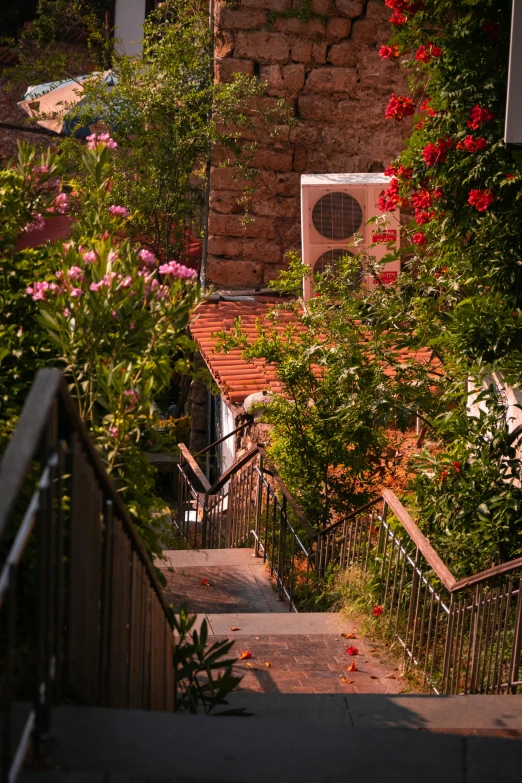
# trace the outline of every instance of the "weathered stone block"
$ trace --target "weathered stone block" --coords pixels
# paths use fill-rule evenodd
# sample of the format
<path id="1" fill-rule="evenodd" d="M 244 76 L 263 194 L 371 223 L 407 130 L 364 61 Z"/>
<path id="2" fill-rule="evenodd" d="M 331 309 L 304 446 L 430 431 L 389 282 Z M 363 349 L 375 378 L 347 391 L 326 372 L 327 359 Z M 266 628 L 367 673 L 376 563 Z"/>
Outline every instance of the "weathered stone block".
<path id="1" fill-rule="evenodd" d="M 347 92 L 351 90 L 356 83 L 357 78 L 357 74 L 355 69 L 332 67 L 320 68 L 311 71 L 307 79 L 305 87 L 306 91 L 320 93 L 328 93 Z"/>
<path id="2" fill-rule="evenodd" d="M 236 237 L 261 237 L 269 239 L 275 237 L 275 229 L 273 221 L 269 218 L 259 217 L 245 224 L 238 215 L 227 215 L 215 213 L 211 213 L 209 219 L 209 232 L 216 235 Z"/>
<path id="3" fill-rule="evenodd" d="M 305 63 L 311 62 L 312 58 L 312 42 L 305 40 L 298 40 L 292 45 L 291 56 L 292 60 Z"/>
<path id="4" fill-rule="evenodd" d="M 307 151 L 305 147 L 296 147 L 294 151 L 293 162 L 293 170 L 298 172 L 302 172 L 306 171 L 308 163 L 308 156 Z"/>
<path id="5" fill-rule="evenodd" d="M 340 17 L 335 17 L 330 19 L 327 25 L 327 40 L 329 43 L 338 41 L 345 38 L 349 35 L 351 28 L 351 21 L 352 20 Z"/>
<path id="6" fill-rule="evenodd" d="M 378 42 L 386 43 L 390 36 L 389 13 L 389 9 L 374 0 L 370 0 L 367 5 L 366 13 L 365 17 L 354 21 L 352 27 L 352 37 L 354 41 L 363 42 L 367 44 L 374 44 Z"/>
<path id="7" fill-rule="evenodd" d="M 285 253 L 292 249 L 300 246 L 301 232 L 300 221 L 290 220 L 280 218 L 275 220 L 278 238 Z"/>
<path id="8" fill-rule="evenodd" d="M 346 17 L 352 19 L 360 15 L 364 8 L 364 0 L 335 0 L 336 9 L 340 16 Z"/>
<path id="9" fill-rule="evenodd" d="M 260 67 L 260 78 L 267 83 L 267 94 L 270 95 L 276 94 L 277 95 L 281 95 L 284 89 L 282 70 L 282 66 L 278 64 L 276 65 L 265 65 Z"/>
<path id="10" fill-rule="evenodd" d="M 253 211 L 255 215 L 270 217 L 283 217 L 297 219 L 300 213 L 300 207 L 299 198 L 296 197 L 292 198 L 275 197 L 275 198 L 259 200 L 253 199 Z"/>
<path id="11" fill-rule="evenodd" d="M 238 213 L 242 212 L 244 208 L 242 204 L 238 203 L 241 194 L 233 191 L 213 191 L 211 195 L 210 204 L 211 209 L 214 211 L 225 214 Z"/>
<path id="12" fill-rule="evenodd" d="M 267 265 L 263 268 L 263 283 L 267 284 L 272 281 L 277 279 L 282 271 L 283 271 L 287 268 L 287 264 Z"/>
<path id="13" fill-rule="evenodd" d="M 273 26 L 275 31 L 278 33 L 293 34 L 304 38 L 319 39 L 323 38 L 326 34 L 326 26 L 323 20 L 316 18 L 312 18 L 307 21 L 302 21 L 296 17 L 284 18 L 276 18 Z"/>
<path id="14" fill-rule="evenodd" d="M 223 288 L 227 288 L 239 290 L 251 287 L 256 287 L 262 284 L 263 276 L 263 264 L 259 263 L 242 261 L 229 261 L 210 256 L 209 255 L 207 267 L 207 274 L 209 282 Z"/>
<path id="15" fill-rule="evenodd" d="M 253 155 L 253 166 L 260 169 L 265 169 L 279 171 L 288 171 L 292 169 L 292 150 L 268 149 L 257 149 Z"/>
<path id="16" fill-rule="evenodd" d="M 334 121 L 333 113 L 336 105 L 331 99 L 323 95 L 319 95 L 310 93 L 301 93 L 298 98 L 298 116 L 302 119 L 310 121 L 319 121 L 324 122 L 326 117 L 330 121 Z"/>
<path id="17" fill-rule="evenodd" d="M 238 59 L 236 58 L 229 57 L 225 58 L 220 58 L 215 60 L 215 71 L 216 81 L 223 83 L 229 83 L 233 81 L 234 75 L 238 73 L 250 76 L 254 76 L 254 62 L 251 60 Z"/>
<path id="18" fill-rule="evenodd" d="M 241 239 L 222 236 L 209 236 L 209 253 L 214 256 L 221 256 L 251 261 L 275 264 L 280 262 L 282 258 L 282 252 L 279 244 L 262 240 L 241 238 Z"/>
<path id="19" fill-rule="evenodd" d="M 326 16 L 331 15 L 334 10 L 334 5 L 333 0 L 311 0 L 311 9 L 312 13 Z"/>
<path id="20" fill-rule="evenodd" d="M 214 53 L 216 57 L 224 58 L 232 56 L 235 41 L 232 34 L 221 30 L 216 32 L 214 40 Z"/>
<path id="21" fill-rule="evenodd" d="M 352 40 L 347 40 L 337 44 L 333 44 L 330 48 L 328 54 L 328 61 L 334 65 L 340 67 L 354 68 L 358 63 L 358 55 L 361 53 Z"/>
<path id="22" fill-rule="evenodd" d="M 286 36 L 279 33 L 263 32 L 239 32 L 237 36 L 234 52 L 236 57 L 256 60 L 261 63 L 270 63 L 287 61 L 289 57 L 290 45 Z"/>
<path id="23" fill-rule="evenodd" d="M 312 49 L 312 58 L 315 64 L 321 65 L 326 63 L 327 51 L 327 43 L 314 43 Z"/>
<path id="24" fill-rule="evenodd" d="M 290 93 L 295 94 L 303 88 L 305 80 L 305 66 L 301 63 L 293 63 L 283 66 L 282 71 L 283 75 L 284 89 Z"/>
<path id="25" fill-rule="evenodd" d="M 298 195 L 300 190 L 300 176 L 298 173 L 291 172 L 287 173 L 281 173 L 276 175 L 276 194 L 284 196 L 291 196 Z"/>
<path id="26" fill-rule="evenodd" d="M 253 179 L 245 179 L 240 168 L 234 167 L 217 167 L 212 169 L 211 174 L 211 189 L 217 191 L 222 190 L 239 191 L 243 190 L 246 186 L 257 188 L 257 193 L 274 192 L 275 188 L 275 174 L 270 171 L 258 171 Z"/>
<path id="27" fill-rule="evenodd" d="M 320 143 L 321 137 L 321 127 L 317 125 L 313 125 L 306 123 L 299 123 L 298 125 L 290 129 L 289 138 L 290 143 L 310 148 Z"/>
<path id="28" fill-rule="evenodd" d="M 292 6 L 291 0 L 241 0 L 241 7 L 250 7 L 266 9 L 280 12 L 290 10 Z"/>
<path id="29" fill-rule="evenodd" d="M 235 30 L 251 30 L 262 27 L 266 24 L 267 18 L 266 12 L 258 8 L 233 8 L 225 6 L 221 6 L 218 11 L 217 16 L 217 24 L 220 29 Z"/>

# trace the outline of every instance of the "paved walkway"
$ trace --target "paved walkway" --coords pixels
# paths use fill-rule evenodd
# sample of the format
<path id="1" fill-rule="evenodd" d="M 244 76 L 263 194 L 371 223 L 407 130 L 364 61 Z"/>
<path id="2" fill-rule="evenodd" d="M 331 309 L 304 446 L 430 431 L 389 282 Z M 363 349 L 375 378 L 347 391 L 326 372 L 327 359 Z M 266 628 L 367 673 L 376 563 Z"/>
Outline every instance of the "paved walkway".
<path id="1" fill-rule="evenodd" d="M 212 640 L 227 638 L 235 640 L 232 653 L 238 656 L 237 672 L 244 675 L 240 690 L 251 693 L 364 693 L 397 694 L 404 688 L 398 670 L 381 660 L 379 653 L 384 651 L 383 646 L 361 637 L 353 622 L 336 613 L 289 613 L 287 602 L 279 602 L 262 559 L 253 557 L 250 549 L 170 551 L 165 553 L 166 561 L 161 566 L 167 581 L 165 597 L 176 609 L 183 600 L 187 601 L 190 609 L 208 620 Z M 357 649 L 357 655 L 347 655 L 349 646 Z M 250 652 L 250 657 L 239 660 L 243 652 Z"/>

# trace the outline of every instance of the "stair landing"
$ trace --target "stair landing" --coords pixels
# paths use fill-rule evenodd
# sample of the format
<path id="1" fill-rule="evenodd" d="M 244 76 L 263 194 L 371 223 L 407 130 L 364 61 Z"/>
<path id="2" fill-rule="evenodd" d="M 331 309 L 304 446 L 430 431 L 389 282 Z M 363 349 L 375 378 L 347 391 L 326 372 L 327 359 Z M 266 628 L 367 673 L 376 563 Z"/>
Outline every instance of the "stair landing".
<path id="1" fill-rule="evenodd" d="M 278 601 L 269 572 L 261 558 L 254 558 L 250 549 L 220 550 L 177 550 L 164 553 L 167 562 L 160 565 L 166 578 L 165 598 L 177 609 L 182 601 L 187 601 L 190 610 L 207 620 L 212 641 L 228 638 L 235 642 L 230 655 L 237 656 L 236 673 L 244 676 L 238 693 L 343 694 L 357 693 L 396 694 L 402 691 L 404 684 L 397 668 L 383 660 L 384 646 L 361 636 L 355 620 L 337 613 L 290 613 L 288 603 Z M 358 655 L 347 655 L 348 647 L 356 647 Z M 243 652 L 249 652 L 251 657 L 239 660 Z M 341 634 L 351 634 L 356 638 L 348 639 Z M 202 579 L 207 579 L 209 586 L 200 584 Z M 356 671 L 347 671 L 353 664 Z"/>

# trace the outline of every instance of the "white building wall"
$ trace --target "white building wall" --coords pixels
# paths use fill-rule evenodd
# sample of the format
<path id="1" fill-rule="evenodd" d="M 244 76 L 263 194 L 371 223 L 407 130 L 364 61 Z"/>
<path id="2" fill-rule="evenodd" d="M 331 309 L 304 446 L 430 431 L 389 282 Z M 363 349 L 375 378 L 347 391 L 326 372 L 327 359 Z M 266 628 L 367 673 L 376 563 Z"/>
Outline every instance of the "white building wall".
<path id="1" fill-rule="evenodd" d="M 115 7 L 115 24 L 116 28 L 115 32 L 116 46 L 118 53 L 128 55 L 140 54 L 142 50 L 141 41 L 143 37 L 143 25 L 145 17 L 146 0 L 116 0 Z"/>

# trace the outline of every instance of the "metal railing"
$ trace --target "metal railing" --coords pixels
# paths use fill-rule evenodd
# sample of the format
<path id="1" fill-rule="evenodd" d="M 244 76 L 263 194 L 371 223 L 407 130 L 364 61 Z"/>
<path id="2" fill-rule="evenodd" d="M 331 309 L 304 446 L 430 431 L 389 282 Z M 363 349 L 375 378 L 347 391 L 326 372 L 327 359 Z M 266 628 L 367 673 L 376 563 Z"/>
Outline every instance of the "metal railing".
<path id="1" fill-rule="evenodd" d="M 191 545 L 212 548 L 252 545 L 255 553 L 268 561 L 279 599 L 288 601 L 289 611 L 299 611 L 298 588 L 308 584 L 308 591 L 321 589 L 320 581 L 332 567 L 346 573 L 349 581 L 365 593 L 373 594 L 388 634 L 403 647 L 406 667 L 416 667 L 424 681 L 435 693 L 517 693 L 522 687 L 520 678 L 522 638 L 522 558 L 458 582 L 394 494 L 386 489 L 369 503 L 319 532 L 312 530 L 273 465 L 268 460 L 262 445 L 250 449 L 211 487 L 186 448 L 181 449 L 184 460 L 179 466 L 179 502 L 177 524 L 181 533 Z"/>
<path id="2" fill-rule="evenodd" d="M 336 565 L 365 590 L 365 582 L 369 584 L 389 634 L 403 646 L 406 666 L 414 666 L 422 675 L 423 681 L 437 693 L 517 693 L 522 686 L 520 678 L 522 635 L 522 558 L 459 581 L 452 575 L 393 492 L 385 489 L 381 495 L 361 509 L 313 536 L 311 542 L 316 574 L 324 575 L 329 564 Z"/>
<path id="3" fill-rule="evenodd" d="M 3 559 L 0 576 L 1 643 L 3 700 L 2 709 L 2 778 L 14 782 L 32 740 L 34 753 L 38 755 L 41 736 L 51 729 L 51 705 L 71 701 L 91 705 L 172 711 L 174 703 L 173 639 L 171 615 L 152 565 L 136 533 L 122 500 L 106 472 L 58 370 L 39 370 L 13 436 L 0 463 L 0 545 Z M 14 736 L 15 701 L 21 699 L 32 703 L 22 729 Z M 29 496 L 26 507 L 21 502 Z"/>

